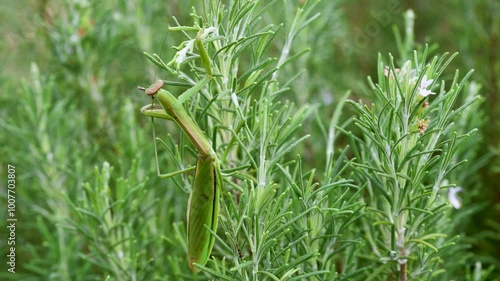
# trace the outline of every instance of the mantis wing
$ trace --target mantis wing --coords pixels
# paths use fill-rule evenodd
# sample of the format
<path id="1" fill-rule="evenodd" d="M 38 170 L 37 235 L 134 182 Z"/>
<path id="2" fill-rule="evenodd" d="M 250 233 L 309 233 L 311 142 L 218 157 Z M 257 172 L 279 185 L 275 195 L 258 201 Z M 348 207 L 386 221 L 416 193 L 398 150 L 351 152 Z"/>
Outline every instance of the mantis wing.
<path id="1" fill-rule="evenodd" d="M 190 269 L 194 272 L 198 272 L 200 270 L 194 266 L 194 262 L 205 266 L 208 259 L 215 241 L 215 237 L 205 226 L 205 225 L 215 233 L 217 229 L 217 225 L 219 212 L 219 199 L 223 184 L 219 166 L 216 159 L 212 156 L 207 156 L 199 155 L 198 157 L 193 185 L 193 189 L 188 202 L 187 223 L 188 256 Z"/>

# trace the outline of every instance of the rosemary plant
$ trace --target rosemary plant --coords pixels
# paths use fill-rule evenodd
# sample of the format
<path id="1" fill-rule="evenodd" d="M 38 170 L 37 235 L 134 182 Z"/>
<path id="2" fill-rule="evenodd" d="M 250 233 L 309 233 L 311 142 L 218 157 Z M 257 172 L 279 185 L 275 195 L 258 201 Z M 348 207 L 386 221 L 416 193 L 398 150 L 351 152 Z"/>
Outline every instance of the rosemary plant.
<path id="1" fill-rule="evenodd" d="M 493 280 L 498 260 L 485 252 L 477 253 L 470 248 L 479 245 L 496 245 L 498 233 L 477 231 L 471 236 L 472 215 L 493 210 L 488 204 L 475 202 L 485 188 L 478 172 L 492 159 L 485 148 L 480 128 L 489 124 L 479 96 L 484 92 L 486 79 L 471 82 L 472 72 L 448 71 L 461 56 L 438 53 L 437 45 L 418 45 L 414 12 L 405 12 L 403 37 L 396 28 L 396 41 L 388 46 L 397 56 L 374 56 L 350 31 L 372 32 L 369 39 L 385 38 L 388 24 L 398 19 L 403 5 L 387 11 L 360 10 L 356 1 L 282 0 L 101 1 L 74 0 L 61 2 L 43 1 L 30 8 L 39 10 L 35 27 L 26 36 L 40 35 L 43 40 L 33 40 L 25 48 L 39 57 L 31 66 L 30 78 L 21 83 L 0 73 L 2 92 L 1 102 L 0 125 L 7 133 L 0 136 L 2 155 L 0 162 L 18 167 L 19 214 L 16 275 L 0 271 L 0 279 L 45 280 L 381 280 Z M 195 203 L 187 201 L 194 189 L 201 203 L 205 190 L 215 198 L 210 218 L 190 225 L 189 220 L 201 214 Z M 173 120 L 151 119 L 140 114 L 141 105 L 152 105 L 159 118 L 188 120 L 182 129 Z M 348 26 L 359 21 L 359 15 L 377 14 L 366 28 Z M 354 83 L 372 67 L 377 74 L 364 86 Z M 157 79 L 163 80 L 145 91 L 156 98 L 152 100 L 134 88 L 138 85 L 146 86 Z M 197 243 L 194 227 L 211 239 Z M 156 176 L 156 166 L 171 177 L 163 180 Z M 174 15 L 168 28 L 164 28 L 167 15 Z M 2 54 L 11 41 L 0 42 Z M 356 19 L 346 20 L 348 13 L 356 14 Z M 356 64 L 367 58 L 379 61 Z M 468 65 L 472 65 L 471 55 L 465 54 Z M 490 223 L 492 229 L 499 228 L 497 221 Z M 470 26 L 469 35 L 477 31 Z"/>
<path id="2" fill-rule="evenodd" d="M 449 183 L 448 178 L 453 169 L 459 169 L 465 160 L 454 162 L 454 155 L 460 146 L 475 130 L 462 134 L 452 133 L 455 128 L 453 122 L 465 108 L 477 100 L 477 96 L 455 109 L 455 103 L 472 70 L 461 79 L 457 71 L 447 90 L 445 82 L 438 79 L 455 55 L 435 57 L 427 64 L 427 48 L 421 56 L 415 53 L 414 60 L 405 62 L 400 68 L 395 68 L 392 56 L 386 64 L 379 55 L 378 72 L 378 84 L 369 81 L 376 99 L 371 107 L 358 103 L 351 102 L 359 114 L 356 120 L 357 126 L 361 129 L 363 137 L 353 139 L 356 144 L 354 151 L 357 161 L 353 163 L 358 181 L 365 187 L 364 201 L 367 202 L 366 215 L 362 218 L 364 234 L 371 256 L 370 260 L 378 268 L 368 277 L 385 276 L 399 280 L 421 280 L 434 278 L 442 272 L 436 269 L 447 267 L 439 258 L 440 254 L 457 241 L 458 237 L 449 236 L 447 228 L 449 221 L 450 203 L 454 205 L 455 195 L 447 196 L 454 185 Z M 432 95 L 436 95 L 436 99 L 428 100 Z"/>

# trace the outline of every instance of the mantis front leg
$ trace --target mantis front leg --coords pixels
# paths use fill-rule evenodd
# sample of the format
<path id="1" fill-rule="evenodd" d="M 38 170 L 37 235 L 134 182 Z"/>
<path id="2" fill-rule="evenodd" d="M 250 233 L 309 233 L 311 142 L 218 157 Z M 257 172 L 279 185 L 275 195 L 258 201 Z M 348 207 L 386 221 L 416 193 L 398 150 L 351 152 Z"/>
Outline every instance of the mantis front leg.
<path id="1" fill-rule="evenodd" d="M 154 104 L 143 106 L 140 111 L 145 115 L 153 118 L 157 118 L 171 120 L 178 124 L 188 137 L 199 153 L 199 154 L 204 156 L 211 155 L 215 157 L 215 154 L 210 143 L 196 123 L 192 119 L 183 107 L 182 102 L 177 99 L 169 92 L 162 89 L 163 84 L 163 80 L 158 80 L 148 88 L 138 87 L 148 95 L 153 97 L 156 96 L 162 106 L 159 106 Z M 155 158 L 157 166 L 157 173 L 159 177 L 166 178 L 185 172 L 195 169 L 193 166 L 180 171 L 166 174 L 161 174 L 159 168 L 155 131 L 153 126 L 153 134 L 155 150 Z M 181 95 L 184 101 L 186 100 L 206 85 L 209 81 L 209 79 L 202 79 L 201 81 Z"/>

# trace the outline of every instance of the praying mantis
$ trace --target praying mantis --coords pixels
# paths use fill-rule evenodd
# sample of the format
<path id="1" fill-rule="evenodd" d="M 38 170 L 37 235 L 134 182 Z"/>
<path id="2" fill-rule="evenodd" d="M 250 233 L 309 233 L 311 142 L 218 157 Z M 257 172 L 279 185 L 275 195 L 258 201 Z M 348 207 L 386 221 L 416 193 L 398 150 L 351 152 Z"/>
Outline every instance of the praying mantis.
<path id="1" fill-rule="evenodd" d="M 220 195 L 224 187 L 219 160 L 208 139 L 200 128 L 184 109 L 183 103 L 209 83 L 212 76 L 209 58 L 199 35 L 194 40 L 200 52 L 201 59 L 206 71 L 206 76 L 192 87 L 177 98 L 163 88 L 163 81 L 159 80 L 148 88 L 138 87 L 148 95 L 154 97 L 158 100 L 161 107 L 152 104 L 141 107 L 141 112 L 146 116 L 174 121 L 186 135 L 198 152 L 197 160 L 193 182 L 192 191 L 189 197 L 187 209 L 187 229 L 188 263 L 191 270 L 196 273 L 200 271 L 194 264 L 205 265 L 208 260 L 214 244 L 218 221 Z M 159 173 L 158 157 L 155 138 L 155 153 L 158 175 L 163 178 L 170 177 L 180 172 L 163 174 Z"/>

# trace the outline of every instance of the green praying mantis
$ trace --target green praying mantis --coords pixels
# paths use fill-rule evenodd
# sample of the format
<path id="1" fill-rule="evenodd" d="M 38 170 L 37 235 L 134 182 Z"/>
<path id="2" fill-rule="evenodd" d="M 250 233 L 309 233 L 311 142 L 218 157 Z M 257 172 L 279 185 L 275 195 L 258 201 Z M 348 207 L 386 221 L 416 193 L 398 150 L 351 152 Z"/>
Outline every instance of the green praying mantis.
<path id="1" fill-rule="evenodd" d="M 220 195 L 224 187 L 219 160 L 208 139 L 200 128 L 193 120 L 184 108 L 183 103 L 209 83 L 212 76 L 209 58 L 201 39 L 197 35 L 195 42 L 200 52 L 201 59 L 206 71 L 206 76 L 195 85 L 177 98 L 163 88 L 163 81 L 159 80 L 148 88 L 138 87 L 148 95 L 154 97 L 158 100 L 161 107 L 150 104 L 141 108 L 141 112 L 146 116 L 174 121 L 186 135 L 196 149 L 198 154 L 192 189 L 188 202 L 187 211 L 187 228 L 188 262 L 190 269 L 195 273 L 200 270 L 194 264 L 205 265 L 208 260 L 214 244 L 215 238 L 214 234 L 217 230 Z M 180 172 L 161 174 L 159 170 L 155 138 L 155 153 L 158 175 L 163 178 L 170 177 Z"/>

